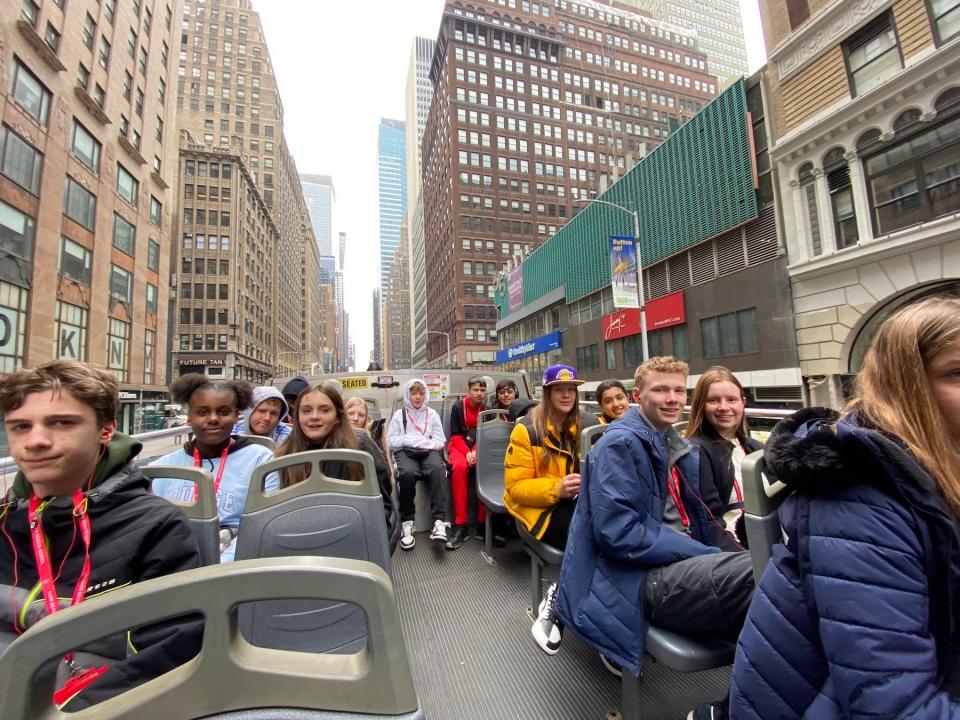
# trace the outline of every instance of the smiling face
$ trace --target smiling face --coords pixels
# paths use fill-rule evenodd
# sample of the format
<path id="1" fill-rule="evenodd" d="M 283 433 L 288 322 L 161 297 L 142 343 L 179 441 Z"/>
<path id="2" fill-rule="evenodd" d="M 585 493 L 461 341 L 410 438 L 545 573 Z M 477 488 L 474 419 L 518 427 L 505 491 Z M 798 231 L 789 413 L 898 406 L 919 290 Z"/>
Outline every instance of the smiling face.
<path id="1" fill-rule="evenodd" d="M 511 402 L 516 399 L 517 394 L 512 386 L 507 386 L 497 391 L 497 397 L 498 403 L 501 408 L 508 408 Z"/>
<path id="2" fill-rule="evenodd" d="M 251 433 L 257 435 L 266 436 L 271 434 L 278 424 L 282 410 L 282 405 L 279 399 L 275 398 L 270 398 L 260 403 L 250 414 L 248 425 Z"/>
<path id="3" fill-rule="evenodd" d="M 686 399 L 686 376 L 681 373 L 671 373 L 652 371 L 645 374 L 642 379 L 642 388 L 634 388 L 634 398 L 639 403 L 641 411 L 653 427 L 659 431 L 664 431 L 671 425 L 680 420 Z"/>
<path id="4" fill-rule="evenodd" d="M 727 439 L 734 439 L 742 424 L 745 402 L 740 390 L 732 381 L 720 381 L 712 384 L 709 388 L 704 406 L 704 418 L 712 425 L 719 435 Z"/>
<path id="5" fill-rule="evenodd" d="M 424 387 L 418 384 L 414 384 L 410 389 L 409 394 L 411 403 L 414 408 L 419 409 L 423 405 L 426 395 Z"/>
<path id="6" fill-rule="evenodd" d="M 196 437 L 198 444 L 202 447 L 215 447 L 227 442 L 238 419 L 235 395 L 230 391 L 206 387 L 194 392 L 190 399 L 187 420 Z"/>
<path id="7" fill-rule="evenodd" d="M 576 403 L 577 397 L 577 386 L 572 383 L 558 383 L 549 387 L 550 396 L 549 401 L 553 409 L 559 416 L 564 417 L 572 411 Z"/>
<path id="8" fill-rule="evenodd" d="M 960 447 L 960 343 L 955 343 L 948 346 L 931 360 L 927 366 L 927 375 L 935 404 L 939 409 L 944 419 L 949 433 L 953 439 L 955 446 Z"/>
<path id="9" fill-rule="evenodd" d="M 348 417 L 352 426 L 355 428 L 364 429 L 366 426 L 368 414 L 366 404 L 353 404 L 345 411 Z"/>
<path id="10" fill-rule="evenodd" d="M 338 427 L 339 422 L 336 409 L 331 399 L 321 391 L 315 390 L 302 396 L 298 408 L 298 422 L 303 433 L 312 443 L 319 443 L 326 439 L 328 435 Z"/>
<path id="11" fill-rule="evenodd" d="M 626 394 L 618 387 L 614 386 L 604 391 L 600 399 L 600 404 L 603 415 L 608 418 L 613 420 L 621 418 L 626 412 L 629 407 L 629 400 Z"/>
<path id="12" fill-rule="evenodd" d="M 20 407 L 5 414 L 4 419 L 10 453 L 38 497 L 67 495 L 80 488 L 93 473 L 102 447 L 110 441 L 116 428 L 115 420 L 104 426 L 97 421 L 94 410 L 66 390 L 45 391 L 28 394 Z"/>

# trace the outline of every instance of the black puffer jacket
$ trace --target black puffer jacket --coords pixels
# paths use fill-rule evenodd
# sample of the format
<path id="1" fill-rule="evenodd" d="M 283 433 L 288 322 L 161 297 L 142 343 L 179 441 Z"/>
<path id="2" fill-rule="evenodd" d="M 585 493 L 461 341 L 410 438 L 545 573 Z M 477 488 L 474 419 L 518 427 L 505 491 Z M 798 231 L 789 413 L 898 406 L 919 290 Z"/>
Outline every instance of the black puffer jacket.
<path id="1" fill-rule="evenodd" d="M 198 543 L 182 512 L 166 500 L 149 494 L 147 481 L 132 463 L 143 446 L 118 432 L 101 462 L 87 496 L 92 538 L 90 552 L 91 572 L 86 599 L 139 582 L 200 566 Z M 109 670 L 68 703 L 67 709 L 74 711 L 93 705 L 169 671 L 195 656 L 201 645 L 202 621 L 189 619 L 133 629 L 126 635 L 107 639 L 83 650 L 110 662 Z M 0 624 L 0 649 L 6 647 L 16 635 L 46 614 L 39 584 L 27 516 L 28 483 L 19 473 L 5 501 L 10 504 L 3 522 L 7 538 L 0 534 L 0 586 Z M 78 536 L 73 543 L 73 505 L 70 496 L 53 499 L 40 514 L 40 522 L 47 541 L 53 567 L 60 568 L 57 590 L 62 606 L 67 607 L 84 563 L 84 547 Z M 88 655 L 79 652 L 76 657 L 81 663 Z M 17 591 L 9 592 L 15 576 Z"/>
<path id="2" fill-rule="evenodd" d="M 732 459 L 733 446 L 731 442 L 721 437 L 709 423 L 704 422 L 699 432 L 688 439 L 692 446 L 699 450 L 699 484 L 701 498 L 714 518 L 722 522 L 723 515 L 727 511 L 735 477 Z M 763 448 L 762 443 L 746 435 L 738 434 L 738 439 L 747 455 Z"/>

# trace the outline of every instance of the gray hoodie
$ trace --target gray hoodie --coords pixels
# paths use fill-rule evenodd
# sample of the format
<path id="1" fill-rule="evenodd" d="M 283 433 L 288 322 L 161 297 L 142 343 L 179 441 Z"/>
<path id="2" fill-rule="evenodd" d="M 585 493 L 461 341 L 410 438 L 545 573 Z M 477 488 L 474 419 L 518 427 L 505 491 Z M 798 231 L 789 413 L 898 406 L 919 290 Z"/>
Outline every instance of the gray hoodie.
<path id="1" fill-rule="evenodd" d="M 245 412 L 234 428 L 234 434 L 251 434 L 247 422 L 250 414 L 264 401 L 270 399 L 279 400 L 281 404 L 280 419 L 271 436 L 278 448 L 292 432 L 291 426 L 281 422 L 289 413 L 289 405 L 279 389 L 273 386 L 258 386 L 253 389 L 253 403 Z"/>
<path id="2" fill-rule="evenodd" d="M 425 381 L 420 378 L 413 378 L 405 384 L 403 394 L 405 407 L 396 411 L 391 419 L 387 433 L 387 442 L 390 449 L 395 451 L 405 448 L 428 450 L 442 450 L 446 442 L 440 417 L 436 411 L 429 407 L 430 393 Z M 413 386 L 418 384 L 423 387 L 425 394 L 424 401 L 420 408 L 414 408 L 410 399 L 410 391 Z M 404 429 L 404 413 L 406 413 L 406 429 Z"/>

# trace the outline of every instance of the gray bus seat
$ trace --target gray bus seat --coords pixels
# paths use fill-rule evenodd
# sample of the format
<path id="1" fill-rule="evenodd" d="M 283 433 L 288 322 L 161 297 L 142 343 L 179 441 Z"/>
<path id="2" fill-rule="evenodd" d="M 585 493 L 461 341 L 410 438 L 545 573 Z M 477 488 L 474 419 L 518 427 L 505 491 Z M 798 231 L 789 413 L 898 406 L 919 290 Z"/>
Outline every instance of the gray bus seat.
<path id="1" fill-rule="evenodd" d="M 789 494 L 786 485 L 769 477 L 766 473 L 762 450 L 758 450 L 745 457 L 741 465 L 745 512 L 744 517 L 745 528 L 749 545 L 755 580 L 758 584 L 772 554 L 773 545 L 782 541 L 782 532 L 778 512 L 780 506 Z"/>
<path id="2" fill-rule="evenodd" d="M 11 644 L 0 658 L 0 695 L 3 699 L 3 716 L 23 720 L 66 718 L 109 720 L 151 720 L 217 718 L 295 718 L 302 720 L 424 719 L 414 688 L 391 579 L 382 569 L 370 563 L 336 558 L 294 557 L 246 561 L 192 570 L 139 583 L 66 609 L 41 621 Z M 66 715 L 52 706 L 56 667 L 65 652 L 127 629 L 199 612 L 205 616 L 202 648 L 195 658 L 162 676 L 86 710 Z M 237 617 L 240 605 L 279 598 L 320 599 L 359 606 L 366 621 L 367 649 L 354 655 L 316 655 L 259 648 L 248 644 L 240 634 Z"/>
<path id="3" fill-rule="evenodd" d="M 373 562 L 389 573 L 391 568 L 387 531 L 380 492 L 372 457 L 368 453 L 355 450 L 319 450 L 283 456 L 259 465 L 252 474 L 244 512 L 241 518 L 235 557 L 239 560 L 258 558 L 297 556 L 326 556 Z M 259 603 L 244 608 L 241 613 L 241 627 L 247 640 L 256 645 L 283 650 L 348 653 L 357 651 L 365 642 L 364 619 L 356 606 L 297 600 Z M 263 488 L 266 475 L 305 463 L 311 465 L 311 472 L 304 481 L 269 494 Z M 361 481 L 334 479 L 321 474 L 320 463 L 346 460 L 364 467 Z"/>
<path id="4" fill-rule="evenodd" d="M 581 429 L 580 446 L 581 470 L 587 456 L 602 434 L 611 427 L 609 424 L 600 424 Z"/>
<path id="5" fill-rule="evenodd" d="M 360 397 L 365 403 L 367 407 L 367 412 L 368 420 L 371 422 L 382 418 L 383 416 L 377 400 L 369 397 Z"/>
<path id="6" fill-rule="evenodd" d="M 543 597 L 543 570 L 548 565 L 559 567 L 562 563 L 563 557 L 563 551 L 557 548 L 542 542 L 534 537 L 519 520 L 516 520 L 516 526 L 524 548 L 531 561 L 532 606 L 531 611 L 535 617 Z"/>
<path id="7" fill-rule="evenodd" d="M 513 423 L 502 422 L 508 414 L 503 410 L 484 410 L 479 413 L 476 435 L 476 479 L 478 500 L 486 507 L 484 557 L 490 564 L 494 562 L 492 555 L 493 541 L 492 514 L 507 514 L 503 501 L 504 485 L 504 459 L 513 427 Z"/>
<path id="8" fill-rule="evenodd" d="M 237 437 L 245 439 L 250 442 L 264 447 L 268 449 L 273 453 L 276 449 L 276 444 L 273 438 L 265 436 L 246 434 L 242 434 Z"/>
<path id="9" fill-rule="evenodd" d="M 145 477 L 151 480 L 159 478 L 172 478 L 194 483 L 197 488 L 197 500 L 190 504 L 169 500 L 183 511 L 196 536 L 200 550 L 201 562 L 204 566 L 218 564 L 220 560 L 219 516 L 213 478 L 209 471 L 199 468 L 180 466 L 154 465 L 143 465 L 139 469 Z"/>

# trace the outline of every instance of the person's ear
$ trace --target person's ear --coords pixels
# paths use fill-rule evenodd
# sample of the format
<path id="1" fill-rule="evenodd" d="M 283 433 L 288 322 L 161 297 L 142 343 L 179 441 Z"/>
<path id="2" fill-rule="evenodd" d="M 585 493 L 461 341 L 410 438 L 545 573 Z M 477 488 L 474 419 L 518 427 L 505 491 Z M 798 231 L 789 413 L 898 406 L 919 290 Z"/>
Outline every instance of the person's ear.
<path id="1" fill-rule="evenodd" d="M 635 387 L 632 392 L 632 396 L 634 401 L 638 404 L 640 403 L 640 394 L 639 390 Z"/>
<path id="2" fill-rule="evenodd" d="M 106 445 L 112 440 L 117 428 L 117 423 L 115 419 L 101 429 L 101 439 L 100 437 L 101 444 Z"/>

